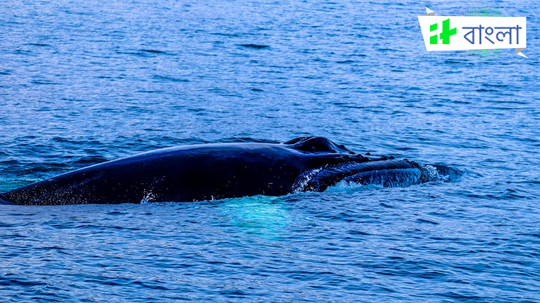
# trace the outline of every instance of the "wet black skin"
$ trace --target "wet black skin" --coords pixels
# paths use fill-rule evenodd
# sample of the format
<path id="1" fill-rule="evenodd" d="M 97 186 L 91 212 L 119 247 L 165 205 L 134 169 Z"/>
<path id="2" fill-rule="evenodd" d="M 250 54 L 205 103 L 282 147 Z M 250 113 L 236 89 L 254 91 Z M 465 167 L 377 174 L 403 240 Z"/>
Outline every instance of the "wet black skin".
<path id="1" fill-rule="evenodd" d="M 0 202 L 30 205 L 97 204 L 139 203 L 144 200 L 155 202 L 186 202 L 260 195 L 278 196 L 288 194 L 299 188 L 303 190 L 321 191 L 347 177 L 355 182 L 362 183 L 362 180 L 352 180 L 359 172 L 372 171 L 379 169 L 414 168 L 419 164 L 404 160 L 389 160 L 385 158 L 370 158 L 355 154 L 343 146 L 321 137 L 306 137 L 294 139 L 283 144 L 257 143 L 238 143 L 195 145 L 167 148 L 92 166 L 70 172 L 1 194 Z M 313 170 L 319 170 L 324 172 L 303 187 L 298 187 L 298 183 L 306 173 Z"/>

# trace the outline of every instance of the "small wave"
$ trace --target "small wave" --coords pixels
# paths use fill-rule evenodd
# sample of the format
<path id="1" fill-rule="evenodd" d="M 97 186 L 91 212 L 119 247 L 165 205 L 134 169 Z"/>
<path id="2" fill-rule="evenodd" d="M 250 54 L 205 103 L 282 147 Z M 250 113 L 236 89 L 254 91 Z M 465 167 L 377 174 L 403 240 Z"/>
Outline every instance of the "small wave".
<path id="1" fill-rule="evenodd" d="M 251 44 L 241 44 L 238 46 L 246 47 L 244 48 L 261 49 L 266 49 L 271 47 L 267 45 Z"/>
<path id="2" fill-rule="evenodd" d="M 151 53 L 158 54 L 162 54 L 166 52 L 163 51 L 151 49 L 141 49 L 138 51 L 142 52 Z"/>
<path id="3" fill-rule="evenodd" d="M 18 286 L 26 287 L 37 286 L 46 285 L 46 282 L 27 280 L 29 279 L 21 278 L 17 277 L 9 278 L 0 277 L 0 285 L 3 286 L 11 286 L 9 287 Z"/>
<path id="4" fill-rule="evenodd" d="M 53 47 L 49 44 L 43 43 L 28 43 L 24 45 L 32 46 L 45 47 Z"/>
<path id="5" fill-rule="evenodd" d="M 190 82 L 190 80 L 189 79 L 179 78 L 168 76 L 154 75 L 152 78 L 156 80 L 164 81 L 177 82 Z"/>

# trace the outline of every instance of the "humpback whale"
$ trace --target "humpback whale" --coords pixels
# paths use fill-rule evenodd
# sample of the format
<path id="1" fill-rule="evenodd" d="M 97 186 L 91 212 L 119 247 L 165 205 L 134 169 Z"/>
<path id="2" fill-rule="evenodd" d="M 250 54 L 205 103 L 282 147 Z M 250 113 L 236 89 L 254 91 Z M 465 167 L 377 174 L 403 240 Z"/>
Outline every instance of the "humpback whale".
<path id="1" fill-rule="evenodd" d="M 422 165 L 409 160 L 358 154 L 323 137 L 301 137 L 282 143 L 231 143 L 190 145 L 162 149 L 95 165 L 73 171 L 0 194 L 0 202 L 24 205 L 107 204 L 153 202 L 189 202 L 259 195 L 279 196 L 302 191 L 323 191 L 339 182 L 345 181 L 364 185 L 377 184 L 386 187 L 406 186 L 440 180 L 442 175 L 447 177 L 455 171 L 449 167 L 438 165 Z"/>

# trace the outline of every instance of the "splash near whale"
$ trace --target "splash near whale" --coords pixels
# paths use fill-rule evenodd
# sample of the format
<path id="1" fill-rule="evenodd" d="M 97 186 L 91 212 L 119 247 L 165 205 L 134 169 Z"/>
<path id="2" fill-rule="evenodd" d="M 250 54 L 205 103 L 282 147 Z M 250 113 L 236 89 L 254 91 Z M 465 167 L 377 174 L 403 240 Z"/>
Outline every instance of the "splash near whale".
<path id="1" fill-rule="evenodd" d="M 261 143 L 231 143 L 182 146 L 162 149 L 126 158 L 86 167 L 0 194 L 0 202 L 24 205 L 103 204 L 138 203 L 142 201 L 159 202 L 189 202 L 259 195 L 279 196 L 302 191 L 322 191 L 342 181 L 364 185 L 375 184 L 387 187 L 399 187 L 435 181 L 445 181 L 457 174 L 455 169 L 439 165 L 424 165 L 408 160 L 357 154 L 323 137 L 300 137 L 281 144 Z"/>

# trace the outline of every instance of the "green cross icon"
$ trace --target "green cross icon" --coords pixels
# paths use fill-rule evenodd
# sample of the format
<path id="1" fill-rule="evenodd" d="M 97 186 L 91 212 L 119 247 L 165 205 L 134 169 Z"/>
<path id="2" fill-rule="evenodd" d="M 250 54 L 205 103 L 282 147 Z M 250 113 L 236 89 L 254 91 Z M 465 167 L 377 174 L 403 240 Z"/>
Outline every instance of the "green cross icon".
<path id="1" fill-rule="evenodd" d="M 450 44 L 450 37 L 457 34 L 457 28 L 454 28 L 450 29 L 450 19 L 447 19 L 442 22 L 442 31 L 439 36 L 442 41 L 442 44 Z M 430 36 L 430 44 L 438 44 L 438 42 L 437 35 L 434 35 Z M 430 26 L 430 32 L 432 32 L 438 29 L 438 24 L 436 23 L 431 25 Z"/>

